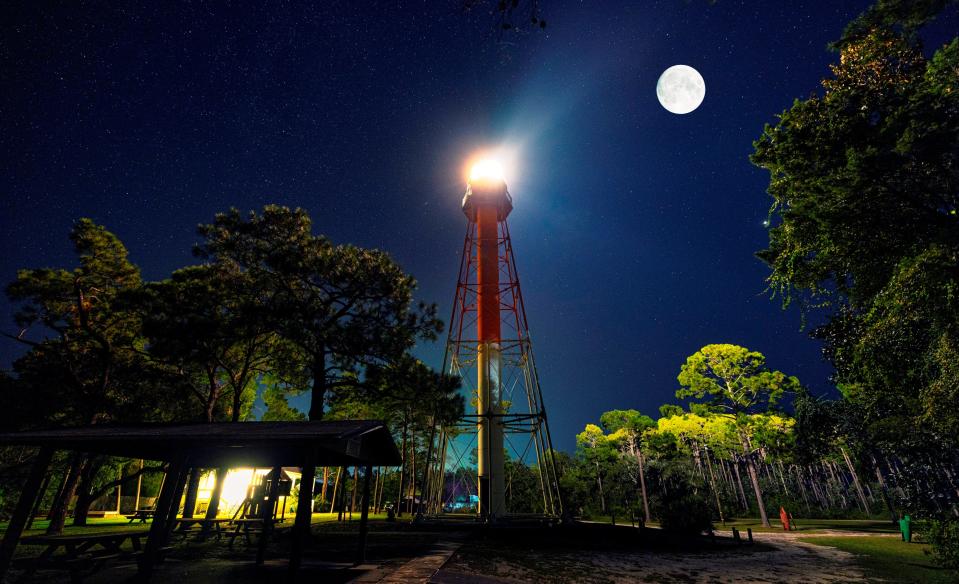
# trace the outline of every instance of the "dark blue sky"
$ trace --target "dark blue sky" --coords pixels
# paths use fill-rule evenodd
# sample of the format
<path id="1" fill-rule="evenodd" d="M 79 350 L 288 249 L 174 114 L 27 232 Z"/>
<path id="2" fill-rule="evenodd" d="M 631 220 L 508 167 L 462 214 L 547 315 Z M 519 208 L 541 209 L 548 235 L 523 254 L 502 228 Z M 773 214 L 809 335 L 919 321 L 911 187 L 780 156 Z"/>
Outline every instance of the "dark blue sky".
<path id="1" fill-rule="evenodd" d="M 439 303 L 443 318 L 449 313 L 466 221 L 458 206 L 464 189 L 462 164 L 475 150 L 505 144 L 520 148 L 521 164 L 509 181 L 515 204 L 511 228 L 554 438 L 560 448 L 572 448 L 574 434 L 609 408 L 636 408 L 649 413 L 672 399 L 681 362 L 705 343 L 731 342 L 764 352 L 771 366 L 796 375 L 816 392 L 829 392 L 829 368 L 801 328 L 798 314 L 763 295 L 766 269 L 752 254 L 766 243 L 767 174 L 748 163 L 752 139 L 795 99 L 816 90 L 834 56 L 824 48 L 869 2 L 784 2 L 684 1 L 580 3 L 542 0 L 547 30 L 495 38 L 483 13 L 464 14 L 458 2 L 388 2 L 363 10 L 354 2 L 320 2 L 314 7 L 152 3 L 122 8 L 4 8 L 0 38 L 1 280 L 10 282 L 17 268 L 73 265 L 67 234 L 73 219 L 89 216 L 120 235 L 147 278 L 159 279 L 192 260 L 195 225 L 232 206 L 247 210 L 277 202 L 310 210 L 317 230 L 337 241 L 384 248 L 420 280 L 419 298 Z M 687 116 L 671 115 L 657 103 L 654 84 L 665 67 L 682 63 L 698 68 L 708 86 L 703 106 Z M 22 349 L 5 339 L 0 342 L 0 366 L 7 367 Z M 439 343 L 420 352 L 438 367 L 443 353 Z M 12 332 L 10 303 L 1 300 L 2 325 Z"/>

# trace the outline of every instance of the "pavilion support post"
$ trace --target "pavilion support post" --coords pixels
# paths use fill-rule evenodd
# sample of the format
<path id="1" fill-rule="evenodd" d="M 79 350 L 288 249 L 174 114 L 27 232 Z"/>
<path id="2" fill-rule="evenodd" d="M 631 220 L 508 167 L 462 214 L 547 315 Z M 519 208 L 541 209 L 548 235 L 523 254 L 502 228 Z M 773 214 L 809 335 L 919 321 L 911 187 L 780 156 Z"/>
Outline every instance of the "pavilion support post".
<path id="1" fill-rule="evenodd" d="M 368 522 L 370 495 L 370 486 L 373 467 L 369 464 L 365 469 L 363 485 L 363 496 L 361 506 L 361 515 L 359 533 L 359 539 L 356 560 L 357 565 L 364 563 L 366 559 L 366 551 L 368 532 Z"/>
<path id="2" fill-rule="evenodd" d="M 228 472 L 228 468 L 222 466 L 215 469 L 215 482 L 205 516 L 205 519 L 216 519 L 219 512 L 219 505 L 226 476 Z M 203 533 L 207 534 L 211 529 L 212 524 L 206 521 L 203 525 Z"/>
<path id="3" fill-rule="evenodd" d="M 179 503 L 179 493 L 181 493 L 186 471 L 185 461 L 181 459 L 170 463 L 161 488 L 155 507 L 154 517 L 143 553 L 139 565 L 139 578 L 144 582 L 149 580 L 158 558 L 160 549 L 164 546 L 167 533 L 166 529 L 172 506 L 174 514 Z"/>
<path id="4" fill-rule="evenodd" d="M 173 498 L 164 528 L 162 539 L 162 545 L 166 546 L 175 527 L 177 515 L 179 510 L 180 503 L 183 498 L 185 488 L 187 483 L 192 481 L 192 474 L 189 467 L 184 466 L 180 475 L 174 485 L 175 489 L 173 493 Z M 186 508 L 185 504 L 184 513 Z"/>
<path id="5" fill-rule="evenodd" d="M 289 564 L 289 575 L 292 582 L 302 562 L 302 553 L 309 539 L 313 507 L 313 493 L 315 482 L 316 460 L 316 450 L 310 447 L 304 457 L 293 531 L 293 536 Z"/>
<path id="6" fill-rule="evenodd" d="M 187 518 L 193 518 L 195 511 L 198 495 L 200 481 L 203 469 L 195 466 L 191 471 L 186 489 L 186 496 L 183 509 L 182 517 Z"/>
<path id="7" fill-rule="evenodd" d="M 43 447 L 36 457 L 27 480 L 22 489 L 16 507 L 0 544 L 0 580 L 3 580 L 12 560 L 13 555 L 33 507 L 36 498 L 42 495 L 39 488 L 44 479 L 53 455 L 53 448 Z"/>
<path id="8" fill-rule="evenodd" d="M 258 546 L 256 564 L 261 566 L 264 562 L 266 553 L 266 548 L 270 538 L 273 526 L 275 503 L 278 497 L 280 479 L 282 474 L 282 467 L 276 465 L 271 472 L 271 479 L 266 503 L 261 506 L 263 524 Z"/>
<path id="9" fill-rule="evenodd" d="M 43 501 L 44 496 L 49 486 L 50 477 L 49 473 L 45 473 L 43 480 L 37 492 L 34 504 L 28 516 L 27 522 L 24 528 L 28 530 L 32 527 L 35 518 L 39 512 L 39 509 Z"/>

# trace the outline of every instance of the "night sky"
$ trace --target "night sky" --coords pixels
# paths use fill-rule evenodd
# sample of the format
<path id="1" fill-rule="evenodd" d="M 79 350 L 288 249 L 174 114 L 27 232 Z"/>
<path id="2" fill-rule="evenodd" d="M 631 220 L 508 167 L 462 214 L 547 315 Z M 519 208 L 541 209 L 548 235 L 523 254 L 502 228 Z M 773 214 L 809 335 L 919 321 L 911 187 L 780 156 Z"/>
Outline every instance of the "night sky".
<path id="1" fill-rule="evenodd" d="M 464 187 L 463 163 L 477 150 L 505 146 L 520 153 L 517 169 L 507 178 L 515 205 L 510 224 L 554 441 L 571 450 L 575 434 L 609 408 L 635 408 L 651 414 L 677 390 L 676 376 L 686 357 L 707 343 L 734 342 L 765 353 L 771 366 L 797 376 L 816 393 L 829 393 L 829 367 L 801 327 L 799 313 L 764 295 L 766 267 L 752 255 L 766 244 L 767 174 L 746 159 L 763 126 L 798 98 L 814 92 L 835 56 L 825 48 L 869 2 L 751 1 L 568 2 L 540 0 L 547 29 L 497 35 L 481 9 L 468 14 L 453 2 L 388 2 L 362 10 L 357 2 L 318 2 L 316 6 L 149 2 L 113 10 L 100 6 L 0 8 L 0 198 L 0 281 L 13 280 L 17 268 L 74 266 L 67 233 L 77 217 L 91 217 L 119 235 L 148 279 L 158 279 L 191 262 L 196 225 L 233 206 L 247 211 L 271 203 L 307 208 L 317 231 L 339 241 L 388 250 L 420 283 L 418 298 L 436 303 L 448 319 L 466 221 L 459 207 Z M 706 99 L 689 115 L 671 115 L 658 104 L 654 88 L 661 71 L 674 64 L 690 64 L 706 78 Z M 23 349 L 11 340 L 1 340 L 0 367 L 7 367 Z M 417 350 L 434 367 L 442 362 L 442 343 Z M 14 332 L 10 304 L 3 298 L 0 308 L 4 330 Z M 932 27 L 955 30 L 955 20 Z"/>

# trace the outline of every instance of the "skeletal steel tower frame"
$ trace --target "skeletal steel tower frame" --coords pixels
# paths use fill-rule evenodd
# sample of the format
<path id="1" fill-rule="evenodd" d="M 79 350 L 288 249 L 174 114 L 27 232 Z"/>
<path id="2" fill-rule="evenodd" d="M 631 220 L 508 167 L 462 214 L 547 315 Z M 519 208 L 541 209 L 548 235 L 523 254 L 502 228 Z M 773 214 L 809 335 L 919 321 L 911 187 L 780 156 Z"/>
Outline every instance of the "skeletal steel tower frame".
<path id="1" fill-rule="evenodd" d="M 482 521 L 493 522 L 522 512 L 556 518 L 562 514 L 562 503 L 548 425 L 507 220 L 513 204 L 503 180 L 474 181 L 467 187 L 462 206 L 468 222 L 446 348 L 444 371 L 462 377 L 468 412 L 454 424 L 434 427 L 422 492 L 426 513 L 433 515 L 452 512 L 475 513 Z M 509 504 L 511 480 L 504 461 L 505 456 L 537 466 L 543 506 L 536 509 L 518 509 Z M 476 451 L 475 471 L 470 460 L 474 447 Z"/>

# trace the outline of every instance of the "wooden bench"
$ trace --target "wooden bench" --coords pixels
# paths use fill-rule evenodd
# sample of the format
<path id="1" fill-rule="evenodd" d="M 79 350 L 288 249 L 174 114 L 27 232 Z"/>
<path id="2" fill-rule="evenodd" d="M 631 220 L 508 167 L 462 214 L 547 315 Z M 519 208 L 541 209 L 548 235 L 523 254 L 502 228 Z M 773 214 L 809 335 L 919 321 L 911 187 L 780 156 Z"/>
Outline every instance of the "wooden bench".
<path id="1" fill-rule="evenodd" d="M 21 538 L 20 543 L 27 545 L 40 545 L 46 547 L 40 555 L 32 558 L 23 558 L 17 562 L 24 566 L 29 574 L 39 569 L 53 569 L 69 571 L 72 582 L 80 582 L 86 576 L 98 571 L 107 561 L 123 558 L 132 558 L 142 553 L 141 540 L 149 535 L 149 530 L 138 530 L 64 535 L 40 535 Z M 131 543 L 132 551 L 121 548 L 128 539 Z M 55 554 L 62 547 L 63 553 Z"/>

